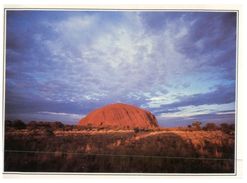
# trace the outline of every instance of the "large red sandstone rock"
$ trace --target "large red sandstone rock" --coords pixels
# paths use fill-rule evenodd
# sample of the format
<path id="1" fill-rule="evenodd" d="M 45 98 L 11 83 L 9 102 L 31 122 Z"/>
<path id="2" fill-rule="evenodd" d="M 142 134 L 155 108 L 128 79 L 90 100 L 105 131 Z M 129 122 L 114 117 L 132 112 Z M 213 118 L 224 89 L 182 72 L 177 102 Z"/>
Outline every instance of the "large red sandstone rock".
<path id="1" fill-rule="evenodd" d="M 121 128 L 125 128 L 125 129 L 138 127 L 139 128 L 151 128 L 158 127 L 158 124 L 156 119 L 154 115 L 150 112 L 146 110 L 136 107 L 132 105 L 118 103 L 116 104 L 111 104 L 95 110 L 89 113 L 87 116 L 80 120 L 79 125 L 87 126 L 89 125 L 95 127 L 102 127 Z"/>

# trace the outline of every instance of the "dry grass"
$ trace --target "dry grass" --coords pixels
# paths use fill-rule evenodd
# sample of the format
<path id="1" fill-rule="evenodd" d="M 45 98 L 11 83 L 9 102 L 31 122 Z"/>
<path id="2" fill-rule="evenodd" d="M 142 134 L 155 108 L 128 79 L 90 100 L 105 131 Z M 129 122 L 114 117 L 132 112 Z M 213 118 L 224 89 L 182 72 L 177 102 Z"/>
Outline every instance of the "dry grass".
<path id="1" fill-rule="evenodd" d="M 218 130 L 216 131 L 195 131 L 181 130 L 177 129 L 160 129 L 148 131 L 142 131 L 137 133 L 133 130 L 99 130 L 95 129 L 89 130 L 71 130 L 65 131 L 61 129 L 51 131 L 47 129 L 13 129 L 6 132 L 5 137 L 5 160 L 4 167 L 5 171 L 52 172 L 126 172 L 134 173 L 139 172 L 174 173 L 230 173 L 234 172 L 234 135 L 230 135 Z"/>

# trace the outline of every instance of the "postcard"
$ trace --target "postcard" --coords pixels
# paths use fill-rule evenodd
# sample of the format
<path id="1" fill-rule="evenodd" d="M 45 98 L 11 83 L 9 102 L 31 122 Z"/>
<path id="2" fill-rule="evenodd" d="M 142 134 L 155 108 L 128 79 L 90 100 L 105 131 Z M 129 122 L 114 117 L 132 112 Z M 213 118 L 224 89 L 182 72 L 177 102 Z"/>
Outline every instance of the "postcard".
<path id="1" fill-rule="evenodd" d="M 77 7 L 73 8 L 5 8 L 5 45 L 4 132 L 4 173 L 24 172 L 37 173 L 81 173 L 114 174 L 125 173 L 130 175 L 135 174 L 166 175 L 174 174 L 191 175 L 211 174 L 236 175 L 236 138 L 236 110 L 238 47 L 238 24 L 239 12 L 235 9 L 185 9 L 145 8 L 141 9 L 127 8 L 96 8 Z"/>

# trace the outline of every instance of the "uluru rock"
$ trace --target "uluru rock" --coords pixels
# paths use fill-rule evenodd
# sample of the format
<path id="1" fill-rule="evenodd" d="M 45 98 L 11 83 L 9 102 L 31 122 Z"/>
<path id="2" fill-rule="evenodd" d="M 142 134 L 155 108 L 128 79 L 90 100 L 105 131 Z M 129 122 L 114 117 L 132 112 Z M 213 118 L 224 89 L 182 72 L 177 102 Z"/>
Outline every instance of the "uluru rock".
<path id="1" fill-rule="evenodd" d="M 156 119 L 154 115 L 150 112 L 132 105 L 118 103 L 116 104 L 110 104 L 103 107 L 97 109 L 91 112 L 85 117 L 80 120 L 79 125 L 87 126 L 89 125 L 95 127 L 108 127 L 113 128 L 130 129 L 138 127 L 139 128 L 153 128 L 158 127 L 158 124 Z"/>

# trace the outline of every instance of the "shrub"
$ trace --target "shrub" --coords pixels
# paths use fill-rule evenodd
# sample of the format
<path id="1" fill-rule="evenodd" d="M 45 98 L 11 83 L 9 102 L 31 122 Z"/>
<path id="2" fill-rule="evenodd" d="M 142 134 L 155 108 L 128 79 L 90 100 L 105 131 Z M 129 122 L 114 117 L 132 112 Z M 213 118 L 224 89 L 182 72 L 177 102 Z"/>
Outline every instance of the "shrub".
<path id="1" fill-rule="evenodd" d="M 64 128 L 64 124 L 60 122 L 56 121 L 57 122 L 52 122 L 51 121 L 50 126 L 53 130 L 60 129 Z"/>
<path id="2" fill-rule="evenodd" d="M 26 124 L 22 121 L 21 120 L 17 120 L 12 123 L 12 127 L 14 127 L 16 129 L 25 129 L 26 128 Z"/>
<path id="3" fill-rule="evenodd" d="M 32 121 L 28 123 L 28 129 L 34 130 L 35 129 L 40 129 L 49 128 L 50 126 L 48 122 L 40 122 Z"/>
<path id="4" fill-rule="evenodd" d="M 188 131 L 191 131 L 192 130 L 192 126 L 190 125 L 188 125 L 187 128 Z"/>
<path id="5" fill-rule="evenodd" d="M 72 129 L 74 128 L 73 125 L 64 125 L 64 126 L 63 130 L 66 131 L 74 130 Z"/>
<path id="6" fill-rule="evenodd" d="M 134 131 L 136 133 L 140 132 L 140 130 L 137 126 L 136 128 L 135 126 Z"/>
<path id="7" fill-rule="evenodd" d="M 192 123 L 192 128 L 195 130 L 201 130 L 201 122 L 197 121 L 196 121 Z"/>
<path id="8" fill-rule="evenodd" d="M 224 132 L 225 133 L 230 134 L 228 133 L 233 133 L 235 130 L 235 125 L 234 124 L 222 123 L 220 125 L 220 130 Z"/>
<path id="9" fill-rule="evenodd" d="M 207 123 L 203 128 L 203 130 L 210 131 L 218 130 L 218 126 L 214 123 Z"/>
<path id="10" fill-rule="evenodd" d="M 4 171 L 29 172 L 92 172 L 125 173 L 127 172 L 134 173 L 138 172 L 147 173 L 233 173 L 234 169 L 234 140 L 229 139 L 229 135 L 223 134 L 220 132 L 209 132 L 205 133 L 197 132 L 189 133 L 169 132 L 160 134 L 156 134 L 138 139 L 132 138 L 140 135 L 132 132 L 124 133 L 116 133 L 96 134 L 73 136 L 67 136 L 65 132 L 63 136 L 54 136 L 50 127 L 48 130 L 40 129 L 33 130 L 33 135 L 19 137 L 12 133 L 6 136 L 5 141 L 5 150 L 19 150 L 23 153 L 7 151 L 5 153 Z M 135 128 L 136 133 L 145 129 Z M 37 151 L 50 153 L 36 153 Z M 233 128 L 234 126 L 229 125 L 228 127 Z M 219 135 L 214 135 L 216 133 Z"/>
<path id="11" fill-rule="evenodd" d="M 54 132 L 50 129 L 44 129 L 43 131 L 43 135 L 46 136 L 51 137 L 49 136 L 54 136 Z"/>

